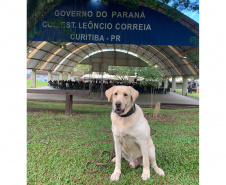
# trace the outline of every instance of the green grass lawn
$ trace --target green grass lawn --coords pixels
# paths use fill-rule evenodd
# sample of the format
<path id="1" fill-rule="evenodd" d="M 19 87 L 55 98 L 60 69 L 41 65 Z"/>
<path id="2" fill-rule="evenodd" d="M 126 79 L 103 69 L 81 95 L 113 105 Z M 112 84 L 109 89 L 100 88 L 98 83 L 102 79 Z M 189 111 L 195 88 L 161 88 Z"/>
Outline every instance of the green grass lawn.
<path id="1" fill-rule="evenodd" d="M 47 82 L 36 80 L 36 87 L 46 86 L 49 84 Z M 27 88 L 31 88 L 31 80 L 27 80 Z"/>
<path id="2" fill-rule="evenodd" d="M 28 108 L 27 117 L 27 183 L 31 185 L 36 184 L 88 184 L 92 185 L 97 184 L 153 184 L 159 185 L 160 184 L 170 185 L 177 184 L 184 185 L 199 184 L 199 109 L 166 110 L 161 110 L 158 119 L 153 119 L 148 108 L 143 108 L 144 113 L 147 118 L 151 128 L 155 129 L 156 133 L 152 137 L 155 144 L 157 163 L 159 167 L 163 169 L 165 173 L 164 177 L 157 175 L 151 167 L 151 178 L 146 181 L 142 181 L 141 177 L 142 171 L 142 166 L 135 169 L 130 168 L 128 162 L 122 159 L 122 172 L 119 181 L 115 182 L 110 182 L 110 177 L 114 170 L 115 164 L 111 162 L 108 166 L 104 166 L 99 172 L 93 174 L 87 173 L 84 169 L 85 165 L 88 160 L 95 161 L 103 150 L 111 150 L 112 144 L 112 139 L 110 115 L 112 108 L 108 105 L 73 105 L 73 114 L 70 118 L 64 115 L 65 108 L 65 104 L 61 104 L 34 102 L 28 102 L 27 107 Z M 92 170 L 96 169 L 94 165 L 88 167 Z M 107 159 L 108 155 L 104 155 L 103 161 Z"/>
<path id="3" fill-rule="evenodd" d="M 192 95 L 190 92 L 189 94 L 187 90 L 187 95 L 190 96 L 197 98 L 199 98 L 199 93 L 197 93 L 194 91 L 193 90 Z M 175 92 L 182 94 L 182 89 L 176 89 Z"/>

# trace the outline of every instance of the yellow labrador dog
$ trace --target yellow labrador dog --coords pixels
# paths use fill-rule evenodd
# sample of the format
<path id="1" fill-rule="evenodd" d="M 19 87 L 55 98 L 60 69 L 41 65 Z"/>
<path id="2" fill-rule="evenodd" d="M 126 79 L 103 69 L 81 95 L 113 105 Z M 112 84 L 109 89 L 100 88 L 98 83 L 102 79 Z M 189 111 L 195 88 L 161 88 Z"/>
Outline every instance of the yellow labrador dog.
<path id="1" fill-rule="evenodd" d="M 135 102 L 139 94 L 136 90 L 129 86 L 114 86 L 105 92 L 109 102 L 112 97 L 112 107 L 113 107 L 111 115 L 112 125 L 112 129 L 114 140 L 116 157 L 112 161 L 116 163 L 114 172 L 111 176 L 111 181 L 116 181 L 119 179 L 121 172 L 121 157 L 128 161 L 131 167 L 134 168 L 138 165 L 143 165 L 143 172 L 141 176 L 143 180 L 147 180 L 150 176 L 150 164 L 154 169 L 156 173 L 160 175 L 164 175 L 164 171 L 157 166 L 155 155 L 155 148 L 152 140 L 150 134 L 150 128 L 146 119 L 145 118 L 141 109 Z"/>

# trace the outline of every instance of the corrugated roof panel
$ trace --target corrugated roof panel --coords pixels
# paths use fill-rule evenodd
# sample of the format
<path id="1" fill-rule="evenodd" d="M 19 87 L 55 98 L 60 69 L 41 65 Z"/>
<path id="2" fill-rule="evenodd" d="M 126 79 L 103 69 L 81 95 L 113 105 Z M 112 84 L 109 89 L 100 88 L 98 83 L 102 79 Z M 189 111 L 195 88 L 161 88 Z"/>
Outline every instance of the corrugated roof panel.
<path id="1" fill-rule="evenodd" d="M 76 58 L 81 58 L 79 59 L 83 58 L 79 56 L 74 54 L 71 54 L 68 58 L 68 59 L 73 60 Z"/>
<path id="2" fill-rule="evenodd" d="M 36 48 L 37 47 L 42 43 L 42 41 L 38 41 L 35 43 L 36 42 L 33 43 L 32 41 L 32 47 Z"/>
<path id="3" fill-rule="evenodd" d="M 47 71 L 51 70 L 54 65 L 54 63 L 48 63 L 44 68 L 43 70 L 47 70 Z"/>
<path id="4" fill-rule="evenodd" d="M 67 59 L 65 60 L 64 61 L 62 64 L 66 65 L 71 62 L 70 61 L 70 60 Z"/>
<path id="5" fill-rule="evenodd" d="M 80 61 L 82 58 L 83 60 L 83 58 L 79 56 L 76 56 L 71 59 L 75 61 Z"/>
<path id="6" fill-rule="evenodd" d="M 35 67 L 39 62 L 39 60 L 35 60 L 31 59 L 27 62 L 27 68 L 30 69 L 34 69 Z"/>
<path id="7" fill-rule="evenodd" d="M 189 68 L 188 65 L 184 65 L 179 67 L 187 74 L 185 75 L 191 76 L 189 75 L 193 76 L 193 74 Z"/>
<path id="8" fill-rule="evenodd" d="M 173 55 L 175 56 L 171 56 L 171 61 L 173 61 L 177 67 L 178 66 L 185 64 L 184 63 L 184 61 L 177 55 Z"/>
<path id="9" fill-rule="evenodd" d="M 66 55 L 64 56 L 66 56 L 71 53 L 66 50 L 63 49 L 61 50 L 56 54 L 60 56 Z"/>
<path id="10" fill-rule="evenodd" d="M 107 44 L 107 47 L 110 48 L 114 48 L 114 45 L 112 44 Z"/>
<path id="11" fill-rule="evenodd" d="M 46 52 L 42 51 L 40 51 L 40 50 L 36 52 L 32 57 L 34 59 L 42 59 L 46 54 Z"/>
<path id="12" fill-rule="evenodd" d="M 84 52 L 80 50 L 79 50 L 74 53 L 81 56 L 84 56 Z M 85 55 L 87 55 L 86 53 Z"/>
<path id="13" fill-rule="evenodd" d="M 133 59 L 133 53 L 134 53 L 153 64 L 153 63 L 157 63 L 163 71 L 165 68 L 169 68 L 171 75 L 194 75 L 194 68 L 198 72 L 199 68 L 199 64 L 197 60 L 197 62 L 190 65 L 193 67 L 186 67 L 185 63 L 189 63 L 189 61 L 185 62 L 176 52 L 180 52 L 182 53 L 187 51 L 186 56 L 190 55 L 194 55 L 198 51 L 188 51 L 195 48 L 189 47 L 182 47 L 172 46 L 171 48 L 168 46 L 152 46 L 142 45 L 138 46 L 128 45 L 124 45 L 116 44 L 115 47 L 119 52 L 116 52 L 116 57 L 129 59 Z M 58 48 L 52 50 L 53 54 L 55 51 L 58 56 L 54 56 L 50 55 L 46 57 L 48 54 L 43 51 L 38 51 L 31 57 L 34 58 L 48 60 L 51 58 L 48 65 L 46 65 L 44 69 L 49 69 L 52 64 L 50 63 L 59 63 L 64 59 L 60 56 L 67 57 L 69 55 L 68 59 L 63 62 L 63 64 L 67 64 L 71 65 L 70 60 L 80 61 L 87 56 L 87 53 L 93 53 L 93 50 L 97 51 L 98 50 L 108 48 L 114 48 L 113 44 L 91 44 L 78 50 L 76 49 L 79 47 L 87 45 L 88 44 L 76 43 L 68 45 L 66 49 L 62 49 L 57 52 Z M 51 50 L 54 45 L 48 43 L 42 46 L 44 50 Z M 114 52 L 109 53 L 105 51 L 103 54 L 104 57 L 107 56 L 114 59 Z M 120 50 L 130 51 L 131 53 L 128 57 L 125 53 L 120 52 Z M 37 61 L 32 61 L 28 62 L 28 66 L 31 67 L 30 65 L 34 62 L 34 66 L 37 66 Z M 38 46 L 43 42 L 38 42 L 34 43 L 30 43 L 30 47 L 33 44 Z M 98 57 L 102 56 L 102 53 L 97 53 L 92 56 Z M 77 50 L 74 54 L 68 55 L 75 50 Z M 164 71 L 165 75 L 167 76 L 169 72 Z M 174 65 L 177 69 L 172 68 Z M 193 74 L 191 74 L 191 70 L 193 70 Z M 162 53 L 158 53 L 159 50 Z M 198 59 L 198 55 L 196 58 Z M 161 63 L 165 64 L 158 64 Z"/>
<path id="14" fill-rule="evenodd" d="M 57 46 L 51 43 L 47 42 L 41 49 L 47 51 L 49 51 L 55 47 L 57 47 Z"/>
<path id="15" fill-rule="evenodd" d="M 56 72 L 57 71 L 59 72 L 62 71 L 65 66 L 61 65 L 57 68 Z"/>
<path id="16" fill-rule="evenodd" d="M 170 67 L 169 70 L 171 71 L 172 75 L 176 76 L 179 75 L 176 69 L 172 67 Z"/>
<path id="17" fill-rule="evenodd" d="M 95 52 L 91 49 L 89 47 L 86 51 L 86 53 L 88 53 L 89 54 Z"/>
<path id="18" fill-rule="evenodd" d="M 120 52 L 116 52 L 116 58 L 119 59 L 123 58 L 127 58 L 127 54 Z"/>
<path id="19" fill-rule="evenodd" d="M 78 64 L 74 63 L 70 63 L 69 67 L 70 65 L 70 67 L 74 67 Z"/>
<path id="20" fill-rule="evenodd" d="M 50 61 L 51 62 L 55 63 L 59 61 L 60 60 L 62 60 L 62 58 L 58 56 L 53 56 Z"/>
<path id="21" fill-rule="evenodd" d="M 114 52 L 103 52 L 103 57 L 106 58 L 110 58 L 114 59 L 115 56 L 113 55 L 115 55 Z"/>
<path id="22" fill-rule="evenodd" d="M 76 48 L 73 44 L 68 44 L 70 45 L 66 46 L 66 49 L 72 51 Z"/>
<path id="23" fill-rule="evenodd" d="M 163 61 L 166 60 L 166 57 L 161 54 L 157 52 L 155 52 L 154 55 L 158 56 L 159 59 Z"/>

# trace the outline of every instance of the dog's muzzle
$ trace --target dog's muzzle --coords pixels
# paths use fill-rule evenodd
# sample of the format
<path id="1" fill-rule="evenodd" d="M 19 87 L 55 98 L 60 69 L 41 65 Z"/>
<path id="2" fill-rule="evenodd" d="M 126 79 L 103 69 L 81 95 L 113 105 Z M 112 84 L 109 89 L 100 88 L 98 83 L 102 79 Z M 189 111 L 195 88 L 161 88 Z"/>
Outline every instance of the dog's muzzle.
<path id="1" fill-rule="evenodd" d="M 121 109 L 121 102 L 119 101 L 118 100 L 115 104 L 116 109 L 115 107 L 115 113 L 118 114 L 122 114 L 124 111 L 124 109 Z"/>

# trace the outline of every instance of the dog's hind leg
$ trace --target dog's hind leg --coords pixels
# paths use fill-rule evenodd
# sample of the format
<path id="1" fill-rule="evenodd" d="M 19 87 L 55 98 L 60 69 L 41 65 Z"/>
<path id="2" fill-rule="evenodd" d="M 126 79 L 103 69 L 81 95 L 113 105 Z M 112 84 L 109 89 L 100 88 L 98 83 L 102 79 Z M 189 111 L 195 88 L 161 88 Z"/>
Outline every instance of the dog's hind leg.
<path id="1" fill-rule="evenodd" d="M 151 167 L 153 167 L 155 172 L 160 175 L 165 175 L 163 170 L 157 166 L 155 154 L 155 148 L 153 144 L 152 145 L 152 146 L 148 148 L 148 153 Z"/>
<path id="2" fill-rule="evenodd" d="M 122 156 L 126 161 L 130 162 L 131 160 L 130 161 L 130 156 L 128 155 L 122 150 Z"/>
<path id="3" fill-rule="evenodd" d="M 122 150 L 122 157 L 127 161 L 128 161 L 131 168 L 135 168 L 138 164 L 137 164 L 136 160 L 130 159 L 132 158 L 128 155 Z"/>
<path id="4" fill-rule="evenodd" d="M 143 166 L 143 160 L 142 156 L 140 157 L 139 157 L 135 159 L 131 159 L 130 164 L 128 164 L 132 167 L 130 168 L 134 168 L 138 166 L 139 165 Z"/>

